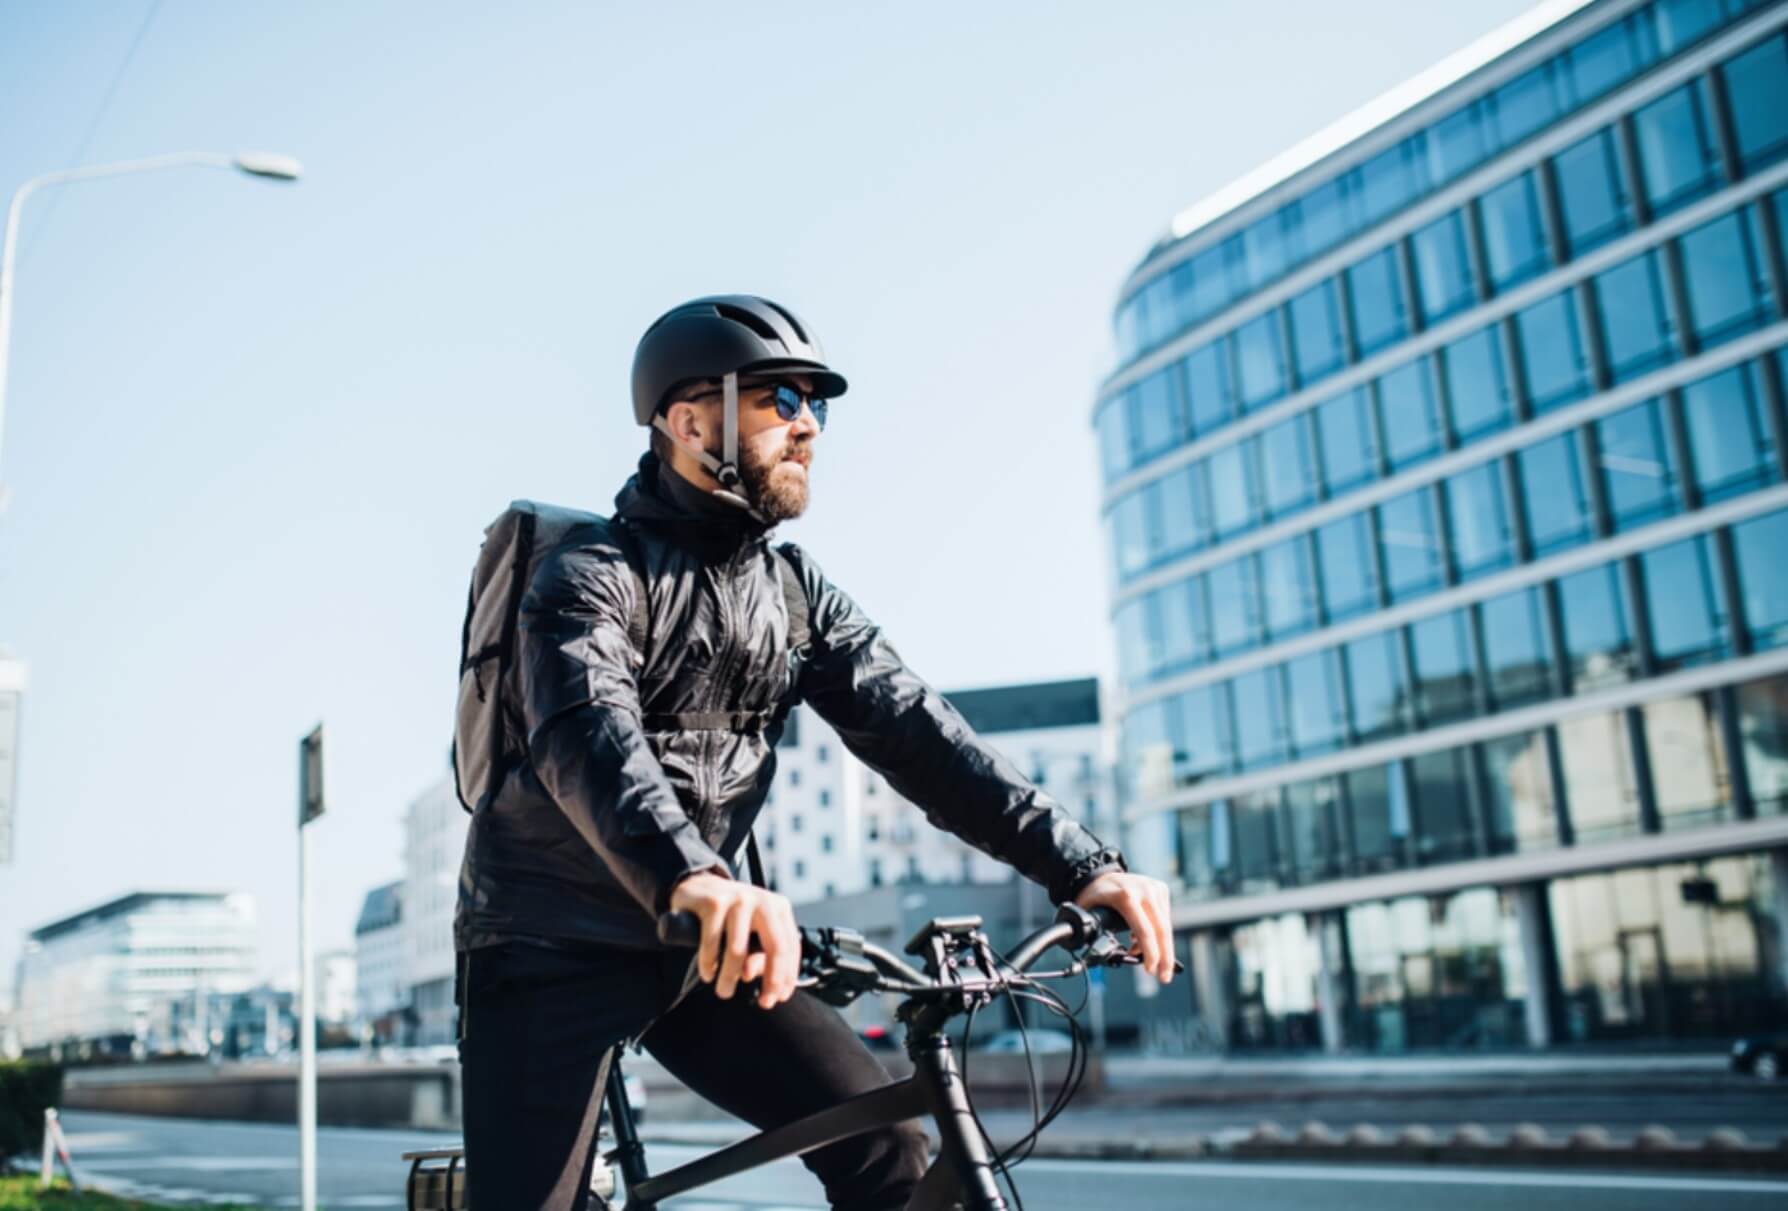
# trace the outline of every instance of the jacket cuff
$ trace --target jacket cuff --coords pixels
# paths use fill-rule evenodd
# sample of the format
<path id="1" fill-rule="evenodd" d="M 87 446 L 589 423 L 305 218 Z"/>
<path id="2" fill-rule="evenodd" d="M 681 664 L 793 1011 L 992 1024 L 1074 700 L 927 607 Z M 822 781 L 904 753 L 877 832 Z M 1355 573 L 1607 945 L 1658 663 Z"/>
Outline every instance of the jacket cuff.
<path id="1" fill-rule="evenodd" d="M 1052 902 L 1059 904 L 1072 902 L 1084 888 L 1101 875 L 1113 871 L 1128 871 L 1128 866 L 1120 851 L 1110 847 L 1104 847 L 1074 862 L 1058 879 L 1050 891 Z"/>

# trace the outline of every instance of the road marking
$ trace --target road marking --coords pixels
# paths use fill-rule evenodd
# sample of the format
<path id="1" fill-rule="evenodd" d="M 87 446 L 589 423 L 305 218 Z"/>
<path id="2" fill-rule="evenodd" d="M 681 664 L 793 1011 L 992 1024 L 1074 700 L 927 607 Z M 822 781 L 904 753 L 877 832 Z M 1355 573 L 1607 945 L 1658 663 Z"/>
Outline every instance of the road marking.
<path id="1" fill-rule="evenodd" d="M 1381 1182 L 1416 1184 L 1487 1185 L 1729 1193 L 1788 1193 L 1788 1181 L 1781 1181 L 1616 1174 L 1553 1173 L 1528 1170 L 1464 1169 L 1351 1165 L 1277 1165 L 1270 1163 L 1099 1160 L 1079 1161 L 1035 1157 L 1014 1170 L 1021 1184 L 1025 1174 L 1040 1171 L 1090 1170 L 1099 1173 L 1196 1177 L 1230 1177 L 1272 1180 Z"/>

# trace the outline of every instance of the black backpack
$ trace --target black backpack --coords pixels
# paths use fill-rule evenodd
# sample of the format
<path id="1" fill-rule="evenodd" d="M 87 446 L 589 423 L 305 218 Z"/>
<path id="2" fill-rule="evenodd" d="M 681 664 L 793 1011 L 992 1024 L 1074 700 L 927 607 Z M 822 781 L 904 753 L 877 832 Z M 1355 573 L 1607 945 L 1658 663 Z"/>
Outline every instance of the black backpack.
<path id="1" fill-rule="evenodd" d="M 490 805 L 509 770 L 526 758 L 526 735 L 519 708 L 509 693 L 520 603 L 540 561 L 583 528 L 612 539 L 620 547 L 638 588 L 636 609 L 628 625 L 634 651 L 643 655 L 650 626 L 649 600 L 634 539 L 623 519 L 608 520 L 587 512 L 522 500 L 514 502 L 488 526 L 472 575 L 463 627 L 456 725 L 452 749 L 456 791 L 463 808 L 474 813 Z M 803 586 L 786 548 L 778 548 L 778 567 L 789 620 L 790 653 L 802 654 L 809 640 L 809 607 Z M 724 726 L 742 721 L 737 715 L 677 714 L 646 716 L 651 725 L 663 728 Z M 793 695 L 774 712 L 756 713 L 756 723 L 767 723 L 767 714 L 782 717 L 794 706 Z M 755 880 L 762 883 L 754 842 L 749 846 Z"/>

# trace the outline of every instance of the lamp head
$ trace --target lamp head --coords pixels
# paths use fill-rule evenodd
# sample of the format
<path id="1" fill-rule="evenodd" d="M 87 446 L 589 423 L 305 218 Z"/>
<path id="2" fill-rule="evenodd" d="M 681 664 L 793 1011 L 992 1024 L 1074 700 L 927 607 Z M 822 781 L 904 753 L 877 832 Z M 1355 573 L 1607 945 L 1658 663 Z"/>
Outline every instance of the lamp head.
<path id="1" fill-rule="evenodd" d="M 290 156 L 272 153 L 241 153 L 234 157 L 233 164 L 239 170 L 249 175 L 283 181 L 297 181 L 302 176 L 302 167 L 297 159 Z"/>

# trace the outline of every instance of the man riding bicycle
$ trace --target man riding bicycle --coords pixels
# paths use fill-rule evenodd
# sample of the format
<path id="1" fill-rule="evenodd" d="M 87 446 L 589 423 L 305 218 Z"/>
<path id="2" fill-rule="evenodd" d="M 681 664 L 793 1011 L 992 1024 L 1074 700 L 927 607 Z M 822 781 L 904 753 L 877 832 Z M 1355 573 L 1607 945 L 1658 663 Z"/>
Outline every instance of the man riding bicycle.
<path id="1" fill-rule="evenodd" d="M 936 823 L 1048 888 L 1053 901 L 1114 908 L 1130 926 L 1145 971 L 1169 981 L 1173 962 L 1166 886 L 1136 873 L 974 733 L 942 697 L 907 669 L 885 636 L 798 546 L 769 544 L 774 526 L 805 511 L 816 441 L 846 383 L 793 312 L 757 296 L 719 296 L 681 304 L 650 326 L 636 349 L 631 388 L 636 422 L 652 429 L 650 449 L 617 497 L 613 520 L 580 528 L 543 555 L 521 591 L 514 625 L 513 714 L 527 747 L 470 823 L 455 923 L 468 1201 L 475 1210 L 585 1207 L 608 1054 L 622 1041 L 638 1039 L 675 1077 L 729 1112 L 764 1129 L 814 1113 L 891 1080 L 838 1013 L 795 986 L 801 944 L 787 898 L 737 877 L 734 865 L 772 783 L 783 719 L 798 698 L 829 722 L 851 750 Z M 927 1163 L 926 1137 L 912 1122 L 844 1139 L 803 1155 L 836 1209 L 903 1208 Z M 670 909 L 692 912 L 702 924 L 696 961 L 657 942 L 656 919 Z M 734 995 L 755 980 L 755 999 Z"/>

